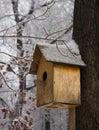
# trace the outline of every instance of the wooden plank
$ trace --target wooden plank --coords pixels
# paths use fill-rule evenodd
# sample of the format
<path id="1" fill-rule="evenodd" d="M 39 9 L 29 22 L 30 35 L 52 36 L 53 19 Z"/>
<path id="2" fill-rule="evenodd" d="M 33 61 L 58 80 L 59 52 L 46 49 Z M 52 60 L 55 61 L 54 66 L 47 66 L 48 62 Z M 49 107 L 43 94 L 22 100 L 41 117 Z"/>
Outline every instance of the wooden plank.
<path id="1" fill-rule="evenodd" d="M 53 99 L 53 64 L 49 62 L 46 62 L 43 56 L 42 57 L 39 64 L 37 75 L 37 106 L 39 106 L 39 107 L 46 104 L 51 103 Z M 44 74 L 45 72 L 46 74 L 46 75 Z"/>
<path id="2" fill-rule="evenodd" d="M 69 130 L 76 130 L 76 125 L 75 121 L 76 119 L 75 108 L 70 108 L 69 111 Z"/>
<path id="3" fill-rule="evenodd" d="M 73 105 L 80 105 L 80 69 L 75 67 L 70 66 L 66 66 L 55 64 L 54 67 L 54 102 L 59 102 L 68 104 Z"/>

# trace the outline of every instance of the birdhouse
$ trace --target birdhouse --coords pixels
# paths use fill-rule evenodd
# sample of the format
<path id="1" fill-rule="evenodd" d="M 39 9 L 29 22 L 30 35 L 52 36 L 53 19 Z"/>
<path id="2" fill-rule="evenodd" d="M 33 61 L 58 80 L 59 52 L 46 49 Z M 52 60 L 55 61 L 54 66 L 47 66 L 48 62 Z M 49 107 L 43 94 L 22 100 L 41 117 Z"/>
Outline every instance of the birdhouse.
<path id="1" fill-rule="evenodd" d="M 81 95 L 80 88 L 80 67 L 85 65 L 81 58 L 79 54 L 77 55 L 73 54 L 70 49 L 67 48 L 62 45 L 61 44 L 58 48 L 54 45 L 44 44 L 37 44 L 35 48 L 33 57 L 33 61 L 30 68 L 30 72 L 31 74 L 35 74 L 37 75 L 37 79 L 36 83 L 37 87 L 37 105 L 38 107 L 47 108 L 68 108 L 75 107 L 81 104 L 81 98 L 80 100 Z"/>

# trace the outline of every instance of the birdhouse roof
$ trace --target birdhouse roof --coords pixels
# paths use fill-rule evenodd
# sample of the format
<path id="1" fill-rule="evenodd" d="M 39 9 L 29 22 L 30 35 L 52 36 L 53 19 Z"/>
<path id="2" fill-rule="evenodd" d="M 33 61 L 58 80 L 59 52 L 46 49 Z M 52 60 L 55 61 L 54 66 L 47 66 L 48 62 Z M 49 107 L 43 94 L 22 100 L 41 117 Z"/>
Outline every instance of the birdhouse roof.
<path id="1" fill-rule="evenodd" d="M 37 72 L 41 57 L 42 56 L 44 57 L 47 62 L 51 62 L 56 63 L 65 64 L 77 66 L 85 66 L 85 64 L 82 60 L 80 54 L 78 54 L 70 48 L 67 46 L 61 45 L 55 46 L 57 45 L 43 44 L 37 44 L 34 51 L 33 57 L 33 61 L 30 68 L 30 72 L 28 73 L 34 74 L 38 73 Z"/>

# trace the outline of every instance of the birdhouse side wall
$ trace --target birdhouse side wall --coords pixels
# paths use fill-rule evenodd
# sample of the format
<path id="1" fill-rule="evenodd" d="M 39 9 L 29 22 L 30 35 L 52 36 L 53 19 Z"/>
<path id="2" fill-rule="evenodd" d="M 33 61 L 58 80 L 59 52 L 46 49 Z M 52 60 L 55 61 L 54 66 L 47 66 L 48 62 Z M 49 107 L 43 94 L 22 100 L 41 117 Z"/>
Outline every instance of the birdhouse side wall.
<path id="1" fill-rule="evenodd" d="M 80 104 L 80 68 L 71 66 L 62 65 L 54 64 L 54 75 L 53 79 L 54 77 L 53 83 L 54 81 L 54 101 L 57 102 L 69 104 Z"/>
<path id="2" fill-rule="evenodd" d="M 53 98 L 53 63 L 49 62 L 47 62 L 43 56 L 42 56 L 40 61 L 37 73 L 37 83 L 38 81 L 37 90 L 37 106 L 41 106 L 49 103 L 52 102 Z"/>

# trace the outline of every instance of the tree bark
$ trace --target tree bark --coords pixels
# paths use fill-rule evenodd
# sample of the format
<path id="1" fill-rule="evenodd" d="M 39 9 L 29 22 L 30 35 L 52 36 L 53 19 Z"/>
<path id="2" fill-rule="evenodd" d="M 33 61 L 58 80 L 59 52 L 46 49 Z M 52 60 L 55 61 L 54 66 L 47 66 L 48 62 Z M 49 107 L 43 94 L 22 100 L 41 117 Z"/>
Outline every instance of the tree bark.
<path id="1" fill-rule="evenodd" d="M 12 119 L 17 118 L 20 116 L 22 116 L 23 102 L 24 99 L 26 95 L 24 92 L 25 89 L 26 91 L 26 77 L 24 73 L 25 73 L 25 72 L 24 68 L 26 67 L 26 63 L 25 62 L 20 64 L 19 64 L 18 68 L 19 72 L 19 91 L 20 89 L 19 94 L 19 96 L 15 106 L 15 111 L 14 111 Z M 27 16 L 29 19 L 29 15 L 31 15 L 33 13 L 34 9 L 34 1 L 32 2 L 33 4 L 32 4 L 28 13 L 29 14 L 25 14 L 27 15 L 22 17 L 22 18 L 19 17 L 20 15 L 18 11 L 19 0 L 12 0 L 11 3 L 12 1 L 12 6 L 14 15 L 15 17 L 15 21 L 17 25 L 17 29 L 16 30 L 17 36 L 19 36 L 19 37 L 23 35 L 23 30 L 25 26 L 25 24 L 24 20 Z M 23 58 L 22 51 L 24 51 L 23 43 L 22 39 L 18 38 L 17 41 L 17 56 Z"/>
<path id="2" fill-rule="evenodd" d="M 81 68 L 81 97 L 82 105 L 76 109 L 76 129 L 79 130 L 99 130 L 99 1 L 97 0 L 75 0 L 74 17 L 74 22 L 73 27 L 74 25 L 73 36 L 73 40 L 74 38 L 79 46 L 82 57 L 85 62 L 87 66 L 85 68 Z"/>

